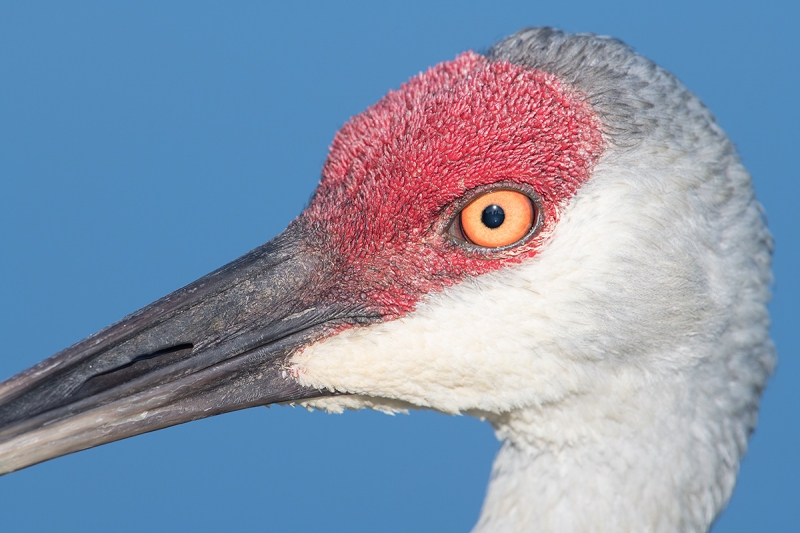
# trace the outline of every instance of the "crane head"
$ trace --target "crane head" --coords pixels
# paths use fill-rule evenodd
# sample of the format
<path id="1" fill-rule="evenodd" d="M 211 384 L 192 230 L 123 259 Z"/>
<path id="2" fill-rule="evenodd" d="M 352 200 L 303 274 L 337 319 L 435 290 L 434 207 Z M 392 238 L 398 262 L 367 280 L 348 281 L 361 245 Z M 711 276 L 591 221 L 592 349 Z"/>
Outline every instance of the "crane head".
<path id="1" fill-rule="evenodd" d="M 298 403 L 331 411 L 367 407 L 390 411 L 419 407 L 489 418 L 504 437 L 534 443 L 603 439 L 609 423 L 645 428 L 653 417 L 687 404 L 704 418 L 736 419 L 730 430 L 737 459 L 754 424 L 759 396 L 774 365 L 766 310 L 771 242 L 747 176 L 732 145 L 706 108 L 673 77 L 615 40 L 587 35 L 571 36 L 545 28 L 524 31 L 496 44 L 485 56 L 469 52 L 420 74 L 350 121 L 336 134 L 318 187 L 307 208 L 276 238 L 237 260 L 0 384 L 0 474 L 114 440 L 229 411 L 274 403 Z M 514 416 L 533 412 L 527 430 L 522 431 Z"/>

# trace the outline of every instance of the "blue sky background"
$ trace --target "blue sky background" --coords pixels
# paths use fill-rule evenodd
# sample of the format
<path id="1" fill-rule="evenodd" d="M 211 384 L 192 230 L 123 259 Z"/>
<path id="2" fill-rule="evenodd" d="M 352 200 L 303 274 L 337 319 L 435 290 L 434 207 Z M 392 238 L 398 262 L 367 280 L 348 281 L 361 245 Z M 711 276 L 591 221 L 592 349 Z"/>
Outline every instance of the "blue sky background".
<path id="1" fill-rule="evenodd" d="M 713 529 L 717 533 L 800 530 L 800 366 L 797 360 L 800 247 L 797 166 L 800 81 L 799 10 L 793 2 L 385 2 L 5 2 L 0 2 L 0 251 L 0 379 L 9 376 L 274 237 L 304 206 L 314 188 L 333 133 L 348 119 L 411 76 L 466 49 L 480 50 L 524 26 L 543 25 L 617 36 L 676 74 L 710 106 L 742 153 L 776 238 L 773 334 L 782 360 L 764 398 L 761 420 L 730 505 Z M 333 416 L 287 408 L 259 408 L 164 430 L 65 457 L 0 478 L 0 528 L 4 531 L 411 531 L 464 532 L 476 521 L 497 444 L 489 427 L 471 418 L 424 413 L 393 417 L 367 412 Z"/>

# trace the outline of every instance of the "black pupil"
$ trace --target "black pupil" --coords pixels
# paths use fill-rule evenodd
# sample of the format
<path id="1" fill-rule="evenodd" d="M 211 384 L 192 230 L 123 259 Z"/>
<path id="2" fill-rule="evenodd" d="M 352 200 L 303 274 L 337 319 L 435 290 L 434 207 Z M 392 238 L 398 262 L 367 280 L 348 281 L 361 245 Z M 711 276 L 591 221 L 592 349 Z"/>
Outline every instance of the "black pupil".
<path id="1" fill-rule="evenodd" d="M 504 211 L 500 206 L 493 204 L 486 207 L 482 212 L 481 219 L 484 225 L 491 229 L 495 229 L 503 224 L 505 217 Z"/>

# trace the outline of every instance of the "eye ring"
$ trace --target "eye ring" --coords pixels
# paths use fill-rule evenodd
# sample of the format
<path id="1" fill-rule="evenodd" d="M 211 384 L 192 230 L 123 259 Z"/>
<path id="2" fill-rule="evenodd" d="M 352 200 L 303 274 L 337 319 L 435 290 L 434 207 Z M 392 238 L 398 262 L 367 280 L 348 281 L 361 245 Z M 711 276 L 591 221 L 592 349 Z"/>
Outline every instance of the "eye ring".
<path id="1" fill-rule="evenodd" d="M 502 252 L 517 248 L 527 242 L 540 231 L 542 224 L 542 211 L 540 198 L 532 188 L 524 184 L 501 182 L 471 190 L 448 209 L 450 222 L 446 226 L 446 235 L 461 246 L 473 252 L 487 253 Z"/>

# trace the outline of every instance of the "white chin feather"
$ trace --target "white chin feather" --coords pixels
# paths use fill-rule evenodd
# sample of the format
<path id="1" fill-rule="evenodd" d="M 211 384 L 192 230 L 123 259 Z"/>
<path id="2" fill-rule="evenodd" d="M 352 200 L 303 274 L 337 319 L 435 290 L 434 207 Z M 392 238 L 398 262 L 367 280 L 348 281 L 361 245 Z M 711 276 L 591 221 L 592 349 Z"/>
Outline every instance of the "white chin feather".
<path id="1" fill-rule="evenodd" d="M 310 410 L 318 409 L 333 414 L 340 414 L 347 410 L 371 409 L 391 415 L 398 414 L 408 414 L 410 409 L 418 409 L 414 405 L 401 401 L 383 398 L 376 398 L 359 395 L 343 395 L 327 397 L 317 398 L 296 402 L 297 404 Z"/>

